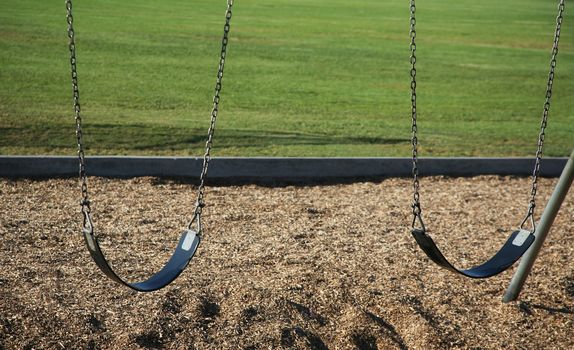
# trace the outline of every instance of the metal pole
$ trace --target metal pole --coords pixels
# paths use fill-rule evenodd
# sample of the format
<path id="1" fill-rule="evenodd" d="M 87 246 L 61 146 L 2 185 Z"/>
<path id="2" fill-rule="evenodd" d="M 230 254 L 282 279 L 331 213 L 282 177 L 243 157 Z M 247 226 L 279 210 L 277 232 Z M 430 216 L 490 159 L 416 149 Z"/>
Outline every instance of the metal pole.
<path id="1" fill-rule="evenodd" d="M 556 186 L 554 191 L 550 198 L 535 232 L 536 239 L 532 245 L 523 256 L 517 270 L 510 283 L 503 298 L 503 302 L 509 302 L 517 299 L 529 274 L 540 251 L 553 222 L 564 199 L 574 179 L 574 150 L 573 150 Z"/>

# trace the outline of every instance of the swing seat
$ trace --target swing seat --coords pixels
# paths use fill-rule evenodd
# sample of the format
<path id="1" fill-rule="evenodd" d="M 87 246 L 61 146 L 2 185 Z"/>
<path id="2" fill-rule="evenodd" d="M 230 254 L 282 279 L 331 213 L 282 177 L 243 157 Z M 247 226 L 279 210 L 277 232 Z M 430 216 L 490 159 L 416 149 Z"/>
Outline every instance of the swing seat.
<path id="1" fill-rule="evenodd" d="M 535 237 L 533 233 L 527 230 L 518 230 L 513 232 L 502 247 L 496 254 L 483 264 L 467 269 L 459 269 L 455 267 L 446 259 L 430 236 L 424 230 L 418 229 L 413 229 L 412 234 L 419 246 L 433 262 L 444 268 L 453 272 L 458 273 L 471 278 L 487 278 L 498 274 L 506 270 L 514 264 L 527 250 L 534 241 Z"/>
<path id="2" fill-rule="evenodd" d="M 195 231 L 188 229 L 184 231 L 174 252 L 171 257 L 161 270 L 153 275 L 148 279 L 144 281 L 131 283 L 124 280 L 117 275 L 108 263 L 99 245 L 97 238 L 94 234 L 93 226 L 90 225 L 83 228 L 84 237 L 90 253 L 97 266 L 111 279 L 128 287 L 137 291 L 144 292 L 151 292 L 162 288 L 170 283 L 178 277 L 189 263 L 195 252 L 200 242 L 200 238 Z"/>

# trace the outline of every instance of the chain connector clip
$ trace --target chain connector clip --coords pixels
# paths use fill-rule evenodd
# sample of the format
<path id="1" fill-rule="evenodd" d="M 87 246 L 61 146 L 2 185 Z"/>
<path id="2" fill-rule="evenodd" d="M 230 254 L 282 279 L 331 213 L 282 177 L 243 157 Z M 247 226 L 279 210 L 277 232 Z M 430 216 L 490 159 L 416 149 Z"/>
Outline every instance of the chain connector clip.
<path id="1" fill-rule="evenodd" d="M 421 229 L 426 232 L 426 229 L 424 223 L 422 219 L 422 211 L 420 207 L 420 203 L 415 203 L 412 205 L 413 219 L 412 224 L 412 228 L 415 229 L 416 224 L 417 220 L 419 224 Z"/>
<path id="2" fill-rule="evenodd" d="M 202 229 L 201 216 L 201 211 L 196 210 L 192 219 L 188 225 L 188 229 L 195 231 L 198 236 L 201 236 Z M 194 225 L 195 223 L 195 227 L 194 229 Z"/>
<path id="3" fill-rule="evenodd" d="M 536 229 L 536 226 L 534 218 L 534 210 L 536 206 L 535 202 L 530 202 L 528 209 L 528 211 L 525 217 L 518 228 L 523 229 L 524 226 L 529 219 L 530 219 L 531 226 L 532 228 L 531 232 L 534 233 Z"/>

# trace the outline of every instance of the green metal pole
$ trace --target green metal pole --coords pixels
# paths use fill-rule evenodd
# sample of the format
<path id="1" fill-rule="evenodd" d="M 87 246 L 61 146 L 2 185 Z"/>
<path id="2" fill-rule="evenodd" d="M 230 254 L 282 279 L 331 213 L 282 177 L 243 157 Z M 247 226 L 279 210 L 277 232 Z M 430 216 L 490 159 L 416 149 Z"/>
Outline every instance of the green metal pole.
<path id="1" fill-rule="evenodd" d="M 510 283 L 503 298 L 503 302 L 509 302 L 517 299 L 530 272 L 545 240 L 563 201 L 574 179 L 574 150 L 573 150 L 565 167 L 562 173 L 554 191 L 550 198 L 535 232 L 535 241 L 522 258 L 517 270 Z"/>

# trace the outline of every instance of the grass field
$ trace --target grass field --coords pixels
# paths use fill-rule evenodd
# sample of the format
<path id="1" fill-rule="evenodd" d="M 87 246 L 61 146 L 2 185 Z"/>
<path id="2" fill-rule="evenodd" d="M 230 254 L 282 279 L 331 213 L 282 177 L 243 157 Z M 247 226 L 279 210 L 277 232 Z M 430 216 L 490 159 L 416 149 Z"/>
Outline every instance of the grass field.
<path id="1" fill-rule="evenodd" d="M 236 0 L 221 108 L 213 154 L 219 156 L 405 156 L 410 152 L 408 1 L 374 0 L 277 0 L 272 2 Z M 226 1 L 136 0 L 125 2 L 104 0 L 95 2 L 77 2 L 75 9 L 80 84 L 87 154 L 200 155 L 207 131 Z M 435 1 L 418 4 L 418 65 L 421 156 L 529 156 L 534 154 L 547 77 L 557 1 L 528 0 Z M 0 154 L 74 154 L 75 146 L 64 0 L 0 1 Z M 567 7 L 545 151 L 550 156 L 567 156 L 574 144 L 574 25 Z"/>

